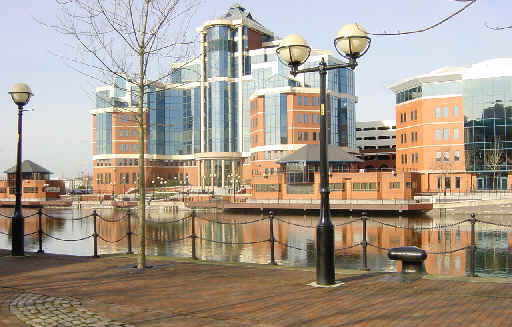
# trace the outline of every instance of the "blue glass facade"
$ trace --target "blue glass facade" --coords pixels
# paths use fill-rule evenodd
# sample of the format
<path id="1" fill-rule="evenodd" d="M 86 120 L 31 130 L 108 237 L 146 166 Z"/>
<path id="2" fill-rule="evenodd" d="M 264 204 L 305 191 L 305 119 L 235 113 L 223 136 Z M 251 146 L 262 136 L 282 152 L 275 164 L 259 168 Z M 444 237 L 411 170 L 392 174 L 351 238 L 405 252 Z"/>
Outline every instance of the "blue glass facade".
<path id="1" fill-rule="evenodd" d="M 96 154 L 112 154 L 112 113 L 100 113 L 96 115 Z"/>
<path id="2" fill-rule="evenodd" d="M 287 98 L 286 94 L 273 94 L 265 96 L 265 145 L 282 144 L 288 144 L 287 133 L 288 130 L 287 125 Z"/>
<path id="3" fill-rule="evenodd" d="M 506 174 L 500 174 L 512 170 L 512 77 L 502 77 L 462 80 L 463 89 L 465 145 L 466 170 L 477 173 L 477 188 L 493 188 L 498 186 L 492 181 L 496 177 L 506 179 Z"/>

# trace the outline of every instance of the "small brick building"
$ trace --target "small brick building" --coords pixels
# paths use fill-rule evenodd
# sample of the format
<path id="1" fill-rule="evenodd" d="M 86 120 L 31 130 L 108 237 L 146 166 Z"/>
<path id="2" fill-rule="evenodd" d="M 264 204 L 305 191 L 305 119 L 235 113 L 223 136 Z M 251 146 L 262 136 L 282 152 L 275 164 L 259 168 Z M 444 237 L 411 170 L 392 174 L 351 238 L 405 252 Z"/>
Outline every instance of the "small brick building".
<path id="1" fill-rule="evenodd" d="M 29 160 L 23 161 L 21 166 L 22 188 L 22 201 L 43 201 L 57 199 L 65 192 L 64 182 L 60 180 L 50 180 L 50 176 L 52 173 L 48 170 Z M 16 181 L 16 166 L 13 167 L 3 172 L 7 174 L 7 179 L 0 180 L 0 200 L 9 201 L 15 201 Z"/>

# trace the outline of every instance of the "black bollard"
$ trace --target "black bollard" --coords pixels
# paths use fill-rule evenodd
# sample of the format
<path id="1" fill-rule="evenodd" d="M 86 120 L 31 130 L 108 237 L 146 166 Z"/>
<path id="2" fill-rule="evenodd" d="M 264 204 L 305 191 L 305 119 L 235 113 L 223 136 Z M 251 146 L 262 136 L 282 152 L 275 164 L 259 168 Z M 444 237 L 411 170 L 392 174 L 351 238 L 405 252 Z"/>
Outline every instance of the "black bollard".
<path id="1" fill-rule="evenodd" d="M 133 235 L 131 228 L 131 211 L 129 208 L 127 215 L 128 230 L 127 234 L 128 240 L 128 250 L 127 254 L 133 254 L 132 245 L 132 233 Z"/>
<path id="2" fill-rule="evenodd" d="M 42 210 L 40 207 L 38 210 L 38 234 L 39 248 L 37 253 L 44 253 L 42 246 L 42 238 L 43 234 L 42 225 Z"/>
<path id="3" fill-rule="evenodd" d="M 269 211 L 269 222 L 270 246 L 271 260 L 270 264 L 274 265 L 278 265 L 277 264 L 275 261 L 275 242 L 273 226 L 274 224 L 274 216 L 272 211 Z"/>
<path id="4" fill-rule="evenodd" d="M 193 260 L 197 260 L 196 251 L 196 239 L 197 237 L 195 231 L 195 210 L 192 211 L 191 223 L 192 235 L 191 234 L 192 242 L 192 258 Z"/>
<path id="5" fill-rule="evenodd" d="M 476 261 L 475 258 L 476 247 L 475 240 L 475 226 L 476 220 L 474 212 L 473 214 L 472 212 L 470 221 L 471 223 L 471 235 L 470 256 L 470 276 L 472 277 L 476 277 L 475 270 Z"/>
<path id="6" fill-rule="evenodd" d="M 94 253 L 93 257 L 95 258 L 99 258 L 98 251 L 98 246 L 97 241 L 98 237 L 97 228 L 97 213 L 95 209 L 93 212 L 93 217 L 94 231 L 93 235 L 94 247 Z"/>
<path id="7" fill-rule="evenodd" d="M 365 271 L 369 271 L 367 264 L 367 244 L 368 246 L 366 233 L 367 221 L 368 217 L 366 216 L 366 212 L 362 212 L 362 218 L 361 216 L 362 222 L 362 240 L 361 244 L 362 248 L 362 263 L 361 270 Z"/>

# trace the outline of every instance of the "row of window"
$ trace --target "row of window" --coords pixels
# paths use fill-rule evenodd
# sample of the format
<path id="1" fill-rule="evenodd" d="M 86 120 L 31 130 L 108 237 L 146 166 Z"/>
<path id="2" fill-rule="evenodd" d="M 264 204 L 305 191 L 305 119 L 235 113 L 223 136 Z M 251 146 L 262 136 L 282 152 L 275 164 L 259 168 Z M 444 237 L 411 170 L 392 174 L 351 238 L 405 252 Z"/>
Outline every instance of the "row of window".
<path id="1" fill-rule="evenodd" d="M 449 128 L 446 128 L 442 129 L 437 129 L 435 132 L 436 136 L 436 140 L 442 140 L 440 139 L 449 140 L 450 136 L 450 132 Z M 454 128 L 453 131 L 453 139 L 458 139 L 459 137 L 459 130 L 458 128 Z"/>
<path id="2" fill-rule="evenodd" d="M 255 161 L 256 160 L 272 160 L 276 159 L 278 160 L 285 156 L 286 155 L 286 151 L 282 150 L 279 151 L 266 151 L 261 155 L 259 154 L 263 152 L 261 152 L 255 153 L 251 155 L 251 160 Z"/>
<path id="3" fill-rule="evenodd" d="M 125 114 L 119 114 L 119 122 L 128 122 L 132 121 L 135 122 L 136 120 L 136 114 L 134 113 L 130 114 L 129 113 Z"/>
<path id="4" fill-rule="evenodd" d="M 443 106 L 445 107 L 436 107 L 435 110 L 435 117 L 436 119 L 441 118 L 441 114 L 442 114 L 442 118 L 448 118 L 450 110 L 448 106 Z M 458 106 L 454 106 L 452 110 L 453 116 L 454 117 L 458 117 L 459 113 L 459 109 Z"/>
<path id="5" fill-rule="evenodd" d="M 442 176 L 438 176 L 437 181 L 437 187 L 439 190 L 446 189 L 450 189 L 451 187 L 451 177 L 447 176 L 445 176 L 444 181 L 444 189 L 443 186 L 443 182 L 442 184 L 443 179 Z M 455 176 L 455 189 L 460 189 L 461 183 L 461 177 L 459 176 Z"/>
<path id="6" fill-rule="evenodd" d="M 416 121 L 418 119 L 417 116 L 417 110 L 416 110 L 409 112 L 409 121 Z M 400 113 L 400 122 L 402 123 L 407 121 L 407 113 Z"/>
<path id="7" fill-rule="evenodd" d="M 410 154 L 410 162 L 413 163 L 418 163 L 419 161 L 419 155 L 416 151 L 415 153 Z M 403 164 L 407 164 L 408 162 L 408 155 L 406 154 L 402 154 L 401 157 L 401 163 Z"/>
<path id="8" fill-rule="evenodd" d="M 298 132 L 297 135 L 297 140 L 300 141 L 309 141 L 309 132 Z M 317 132 L 312 132 L 311 135 L 312 136 L 311 139 L 313 141 L 317 141 Z"/>
<path id="9" fill-rule="evenodd" d="M 38 193 L 38 188 L 36 187 L 24 187 L 22 192 L 25 193 Z M 10 187 L 9 190 L 9 194 L 15 194 L 16 192 L 16 187 Z M 4 188 L 0 188 L 0 193 L 6 193 L 8 189 Z"/>
<path id="10" fill-rule="evenodd" d="M 439 162 L 443 161 L 447 162 L 450 161 L 450 152 L 436 152 L 436 161 Z M 456 150 L 458 151 L 454 151 L 454 156 L 453 160 L 456 162 L 460 161 L 460 151 Z"/>
<path id="11" fill-rule="evenodd" d="M 418 132 L 411 132 L 411 142 L 417 142 L 418 140 Z M 400 137 L 401 144 L 403 144 L 407 143 L 407 134 L 405 133 L 403 134 L 401 134 Z"/>
<path id="12" fill-rule="evenodd" d="M 306 124 L 310 122 L 309 115 L 307 114 L 298 114 L 297 118 L 297 122 Z M 313 114 L 312 113 L 311 118 L 313 124 L 318 124 L 319 122 L 319 114 Z"/>
<path id="13" fill-rule="evenodd" d="M 119 144 L 119 151 L 122 152 L 137 152 L 138 146 L 137 144 Z"/>
<path id="14" fill-rule="evenodd" d="M 308 96 L 298 96 L 297 99 L 297 104 L 306 106 L 311 105 L 315 106 L 320 104 L 320 100 L 318 96 L 311 96 L 311 103 L 310 101 L 310 97 Z"/>
<path id="15" fill-rule="evenodd" d="M 120 173 L 119 176 L 119 184 L 137 184 L 137 173 L 133 172 L 131 175 L 132 178 L 130 183 L 130 173 Z M 110 173 L 106 173 L 102 174 L 97 174 L 96 178 L 97 184 L 105 185 L 110 184 L 114 184 L 112 180 L 112 177 Z"/>
<path id="16" fill-rule="evenodd" d="M 129 137 L 131 133 L 132 138 L 137 136 L 137 130 L 135 129 L 120 129 L 119 132 L 119 136 L 122 137 Z"/>

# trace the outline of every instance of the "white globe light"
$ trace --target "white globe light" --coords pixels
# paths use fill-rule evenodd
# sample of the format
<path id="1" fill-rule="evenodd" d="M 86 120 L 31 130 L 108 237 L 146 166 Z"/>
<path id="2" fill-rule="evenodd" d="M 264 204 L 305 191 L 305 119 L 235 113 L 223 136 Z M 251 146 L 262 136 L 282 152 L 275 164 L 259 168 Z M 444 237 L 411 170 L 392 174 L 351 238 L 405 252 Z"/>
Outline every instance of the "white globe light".
<path id="1" fill-rule="evenodd" d="M 368 39 L 366 30 L 358 24 L 354 23 L 355 24 L 348 24 L 343 26 L 338 32 L 336 40 L 336 45 L 338 49 L 350 57 L 357 57 L 367 48 L 369 40 Z"/>
<path id="2" fill-rule="evenodd" d="M 299 65 L 306 61 L 309 56 L 311 50 L 307 43 L 303 37 L 297 34 L 291 34 L 283 39 L 278 47 L 277 52 L 280 57 L 285 63 L 289 64 L 295 64 Z"/>
<path id="3" fill-rule="evenodd" d="M 12 87 L 10 91 L 8 92 L 11 96 L 15 104 L 23 106 L 28 102 L 33 94 L 30 88 L 27 84 L 23 83 L 17 83 L 12 86 Z"/>

